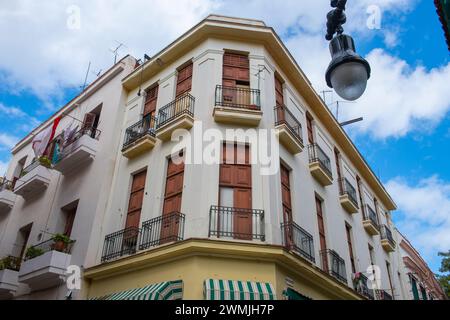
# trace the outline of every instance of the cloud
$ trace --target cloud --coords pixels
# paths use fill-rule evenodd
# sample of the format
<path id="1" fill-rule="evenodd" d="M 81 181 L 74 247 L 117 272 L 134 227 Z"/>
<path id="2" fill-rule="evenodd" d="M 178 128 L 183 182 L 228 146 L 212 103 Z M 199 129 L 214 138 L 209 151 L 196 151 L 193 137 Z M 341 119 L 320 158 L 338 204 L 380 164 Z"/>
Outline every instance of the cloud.
<path id="1" fill-rule="evenodd" d="M 0 103 L 0 113 L 1 113 L 7 116 L 15 118 L 16 117 L 22 117 L 26 116 L 26 113 L 22 110 L 20 108 L 16 107 L 5 106 L 4 104 Z"/>
<path id="2" fill-rule="evenodd" d="M 0 147 L 5 147 L 9 149 L 15 146 L 15 145 L 19 140 L 19 138 L 5 133 L 0 133 Z"/>
<path id="3" fill-rule="evenodd" d="M 413 185 L 407 183 L 405 179 L 401 178 L 396 178 L 389 181 L 386 185 L 387 189 L 396 201 L 400 210 L 394 213 L 394 218 L 398 227 L 417 248 L 423 254 L 425 259 L 435 263 L 438 263 L 437 251 L 446 251 L 450 249 L 450 182 L 442 180 L 436 175 L 420 180 L 417 184 Z"/>
<path id="4" fill-rule="evenodd" d="M 6 162 L 0 161 L 0 177 L 4 177 L 6 174 L 8 166 L 8 162 Z"/>

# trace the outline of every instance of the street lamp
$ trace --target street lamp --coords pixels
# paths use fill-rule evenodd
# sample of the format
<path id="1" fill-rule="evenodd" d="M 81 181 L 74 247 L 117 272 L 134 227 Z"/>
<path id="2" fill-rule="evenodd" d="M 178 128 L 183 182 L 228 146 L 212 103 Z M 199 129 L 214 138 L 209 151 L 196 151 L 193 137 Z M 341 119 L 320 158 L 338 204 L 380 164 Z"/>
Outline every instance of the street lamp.
<path id="1" fill-rule="evenodd" d="M 334 88 L 335 92 L 341 97 L 346 100 L 353 101 L 361 97 L 365 90 L 367 85 L 367 81 L 370 77 L 371 69 L 369 63 L 355 52 L 355 47 L 354 40 L 348 35 L 343 34 L 343 30 L 342 26 L 346 21 L 345 8 L 347 0 L 331 0 L 331 7 L 336 8 L 327 13 L 327 32 L 326 39 L 331 42 L 329 46 L 332 60 L 326 72 L 326 78 L 327 84 L 330 88 Z"/>

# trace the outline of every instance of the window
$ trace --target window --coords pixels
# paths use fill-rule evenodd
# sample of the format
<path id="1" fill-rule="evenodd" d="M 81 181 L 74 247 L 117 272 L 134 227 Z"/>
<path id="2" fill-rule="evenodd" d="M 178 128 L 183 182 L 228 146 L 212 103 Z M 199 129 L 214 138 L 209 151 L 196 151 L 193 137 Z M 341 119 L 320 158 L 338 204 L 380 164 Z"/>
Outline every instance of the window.
<path id="1" fill-rule="evenodd" d="M 90 134 L 92 138 L 96 138 L 96 130 L 98 127 L 100 122 L 100 118 L 102 109 L 102 105 L 100 105 L 94 109 L 90 112 L 85 114 L 84 117 L 82 125 L 82 130 Z"/>
<path id="2" fill-rule="evenodd" d="M 180 68 L 178 71 L 176 90 L 176 96 L 177 98 L 186 93 L 190 92 L 192 87 L 192 86 L 193 65 L 192 61 L 186 65 Z"/>
<path id="3" fill-rule="evenodd" d="M 72 231 L 78 205 L 78 200 L 62 208 L 61 209 L 64 219 L 64 230 L 63 234 L 69 237 L 71 236 Z"/>
<path id="4" fill-rule="evenodd" d="M 351 231 L 351 226 L 346 223 L 345 227 L 346 229 L 346 234 L 348 247 L 350 258 L 351 263 L 352 273 L 356 273 L 356 269 L 355 260 L 353 252 L 352 238 Z"/>
<path id="5" fill-rule="evenodd" d="M 236 87 L 243 86 L 248 87 L 250 86 L 249 65 L 249 60 L 248 55 L 229 52 L 225 52 L 223 59 L 223 86 L 228 87 Z"/>
<path id="6" fill-rule="evenodd" d="M 386 260 L 386 265 L 388 278 L 391 292 L 392 296 L 394 296 L 394 290 L 392 282 L 391 273 L 391 267 L 389 262 L 387 261 Z"/>
<path id="7" fill-rule="evenodd" d="M 27 157 L 23 157 L 23 158 L 19 160 L 14 171 L 12 181 L 12 186 L 14 189 L 15 184 L 17 181 L 21 176 L 23 172 L 24 167 L 26 162 Z"/>
<path id="8" fill-rule="evenodd" d="M 283 84 L 283 82 L 278 75 L 275 75 L 275 88 L 276 102 L 276 106 L 283 106 L 284 104 Z"/>
<path id="9" fill-rule="evenodd" d="M 411 287 L 413 295 L 413 299 L 416 300 L 420 300 L 419 295 L 417 284 L 417 282 L 415 278 L 410 274 L 409 277 L 410 277 Z"/>
<path id="10" fill-rule="evenodd" d="M 313 126 L 313 119 L 312 115 L 308 112 L 306 112 L 307 129 L 308 135 L 308 140 L 310 144 L 314 144 Z"/>
<path id="11" fill-rule="evenodd" d="M 358 194 L 361 207 L 361 210 L 365 210 L 364 206 L 363 197 L 361 190 L 362 188 L 362 184 L 361 180 L 359 176 L 356 176 L 357 184 Z"/>
<path id="12" fill-rule="evenodd" d="M 369 253 L 370 263 L 373 267 L 375 265 L 375 261 L 374 250 L 373 248 L 369 243 L 368 247 Z"/>
<path id="13" fill-rule="evenodd" d="M 25 226 L 20 229 L 17 235 L 16 243 L 15 248 L 14 250 L 20 250 L 15 252 L 13 254 L 13 255 L 19 258 L 23 259 L 24 257 L 27 246 L 32 228 L 32 223 L 30 224 Z"/>
<path id="14" fill-rule="evenodd" d="M 338 178 L 338 182 L 340 194 L 342 194 L 343 190 L 342 179 L 341 181 L 342 177 L 340 162 L 340 153 L 336 147 L 334 150 L 335 155 L 336 167 Z"/>
<path id="15" fill-rule="evenodd" d="M 291 200 L 290 177 L 290 170 L 285 165 L 281 164 L 280 166 L 281 184 L 282 199 L 283 215 L 283 221 L 284 223 L 288 223 L 292 222 L 292 205 Z"/>
<path id="16" fill-rule="evenodd" d="M 143 113 L 143 119 L 147 116 L 154 117 L 155 115 L 157 103 L 159 87 L 158 84 L 156 84 L 146 91 L 145 103 Z"/>
<path id="17" fill-rule="evenodd" d="M 145 185 L 147 172 L 148 171 L 144 170 L 132 176 L 132 181 L 127 212 L 126 222 L 125 224 L 125 228 L 138 228 L 140 224 L 140 219 L 141 213 L 144 194 Z"/>
<path id="18" fill-rule="evenodd" d="M 326 252 L 327 248 L 326 240 L 325 227 L 322 206 L 322 201 L 316 194 L 315 200 L 316 206 L 316 210 L 318 225 L 320 244 L 320 248 L 322 252 L 321 257 L 322 255 L 322 268 L 324 271 L 328 272 L 328 260 Z"/>

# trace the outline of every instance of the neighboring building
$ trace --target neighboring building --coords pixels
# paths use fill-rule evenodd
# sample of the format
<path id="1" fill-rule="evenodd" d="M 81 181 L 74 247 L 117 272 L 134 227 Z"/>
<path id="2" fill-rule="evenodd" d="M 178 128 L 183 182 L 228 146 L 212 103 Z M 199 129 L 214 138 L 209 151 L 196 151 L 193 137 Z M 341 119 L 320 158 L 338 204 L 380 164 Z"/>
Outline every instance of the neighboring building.
<path id="1" fill-rule="evenodd" d="M 446 299 L 446 295 L 436 278 L 434 274 L 420 255 L 406 238 L 396 229 L 395 233 L 397 241 L 397 246 L 398 254 L 396 255 L 398 259 L 398 275 L 401 279 L 403 299 L 408 300 L 442 300 Z"/>
<path id="2" fill-rule="evenodd" d="M 74 291 L 76 298 L 101 299 L 141 298 L 146 299 L 262 299 L 404 299 L 402 278 L 396 276 L 400 270 L 398 242 L 392 233 L 394 229 L 390 214 L 396 205 L 349 138 L 323 102 L 273 29 L 260 21 L 211 15 L 122 79 L 123 91 L 117 87 L 112 110 L 111 131 L 108 158 L 102 160 L 103 178 L 93 174 L 78 179 L 88 186 L 94 181 L 108 187 L 85 190 L 96 206 L 75 219 L 85 227 L 82 248 L 77 241 L 73 247 L 71 264 L 84 265 L 82 292 Z M 251 140 L 252 134 L 270 132 L 276 128 L 281 145 L 264 144 L 265 139 Z M 218 162 L 206 162 L 199 144 L 209 145 L 215 139 Z M 47 192 L 52 188 L 82 202 L 83 196 L 72 197 L 72 189 L 50 181 Z M 272 156 L 274 172 L 267 172 L 266 165 L 254 159 L 261 154 Z M 9 217 L 27 217 L 26 209 L 15 203 Z M 46 199 L 57 212 L 71 201 Z M 11 163 L 9 178 L 22 157 L 15 155 Z M 47 224 L 57 225 L 56 211 L 53 216 L 44 217 Z M 173 133 L 183 137 L 182 143 L 170 140 Z M 11 249 L 2 241 L 2 253 L 11 254 Z M 226 129 L 242 129 L 235 135 L 227 135 Z M 17 234 L 17 230 L 8 225 L 6 234 Z M 370 278 L 378 280 L 374 291 L 370 285 Z M 83 257 L 74 261 L 75 249 Z M 35 208 L 36 217 L 46 210 Z M 188 141 L 189 133 L 194 136 L 193 145 Z M 57 227 L 46 230 L 53 233 L 58 231 Z M 61 285 L 61 295 L 68 291 Z"/>
<path id="3" fill-rule="evenodd" d="M 450 50 L 450 0 L 434 0 L 436 8 L 444 33 L 445 38 L 448 46 L 449 52 Z"/>
<path id="4" fill-rule="evenodd" d="M 2 261 L 5 265 L 0 272 L 0 297 L 7 298 L 13 294 L 17 299 L 63 299 L 68 293 L 63 277 L 69 264 L 81 266 L 92 265 L 96 261 L 94 252 L 89 248 L 96 248 L 100 240 L 99 233 L 112 182 L 115 157 L 118 151 L 120 134 L 116 128 L 121 126 L 123 115 L 121 111 L 126 100 L 126 96 L 120 81 L 135 68 L 137 61 L 128 55 L 107 71 L 81 93 L 16 145 L 12 151 L 12 158 L 0 192 L 0 259 L 10 256 Z M 34 137 L 54 124 L 56 119 L 61 119 L 55 133 L 55 142 L 61 137 L 61 133 L 71 131 L 70 138 L 64 141 L 64 147 L 58 157 L 54 158 L 45 152 L 55 164 L 48 168 L 35 159 L 32 143 Z M 75 241 L 56 251 L 55 243 L 51 239 L 54 234 L 63 234 Z M 55 143 L 51 143 L 48 150 L 55 150 Z M 77 298 L 77 292 L 73 292 L 73 298 Z M 35 255 L 42 254 L 33 258 L 33 250 Z"/>

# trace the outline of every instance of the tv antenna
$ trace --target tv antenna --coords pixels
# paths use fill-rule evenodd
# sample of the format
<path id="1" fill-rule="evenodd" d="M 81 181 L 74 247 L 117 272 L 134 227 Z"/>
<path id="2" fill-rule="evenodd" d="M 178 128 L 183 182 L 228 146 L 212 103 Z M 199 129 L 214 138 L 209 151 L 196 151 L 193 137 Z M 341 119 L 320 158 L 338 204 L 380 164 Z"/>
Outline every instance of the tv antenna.
<path id="1" fill-rule="evenodd" d="M 262 74 L 264 70 L 268 71 L 266 67 L 264 65 L 260 65 L 258 69 L 255 68 L 251 68 L 257 70 L 257 72 L 253 75 L 258 77 L 258 90 L 260 90 L 261 74 Z M 264 80 L 264 76 L 262 79 Z"/>
<path id="2" fill-rule="evenodd" d="M 354 104 L 355 102 L 340 100 L 335 101 L 329 104 L 326 103 L 326 93 L 333 93 L 333 91 L 331 90 L 325 90 L 321 91 L 323 98 L 324 103 L 325 103 L 330 110 L 332 105 L 336 105 L 335 113 L 335 117 L 338 122 L 339 122 L 339 112 L 340 104 L 343 103 L 349 103 Z M 341 127 L 362 121 L 363 121 L 363 117 L 360 117 L 352 119 L 342 122 L 340 122 Z"/>
<path id="3" fill-rule="evenodd" d="M 124 44 L 116 40 L 117 45 L 118 44 L 115 49 L 110 49 L 112 48 L 108 49 L 113 53 L 114 57 L 114 64 L 116 64 L 117 60 L 117 58 L 119 54 L 118 52 L 120 48 L 125 47 L 127 47 Z"/>
<path id="4" fill-rule="evenodd" d="M 146 54 L 144 54 L 144 58 L 142 62 L 139 59 L 140 65 L 140 80 L 139 89 L 137 94 L 140 98 L 141 94 L 141 90 L 143 79 L 143 67 L 146 61 L 152 60 L 151 59 L 151 57 Z"/>
<path id="5" fill-rule="evenodd" d="M 84 91 L 86 87 L 87 83 L 88 76 L 90 71 L 91 65 L 91 61 L 89 61 L 88 67 L 86 73 L 83 85 L 81 87 L 82 91 Z"/>

